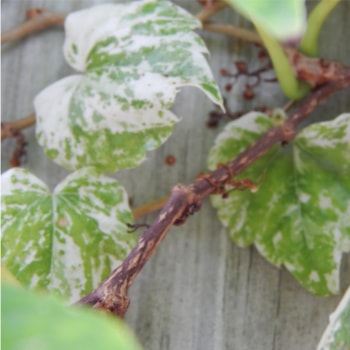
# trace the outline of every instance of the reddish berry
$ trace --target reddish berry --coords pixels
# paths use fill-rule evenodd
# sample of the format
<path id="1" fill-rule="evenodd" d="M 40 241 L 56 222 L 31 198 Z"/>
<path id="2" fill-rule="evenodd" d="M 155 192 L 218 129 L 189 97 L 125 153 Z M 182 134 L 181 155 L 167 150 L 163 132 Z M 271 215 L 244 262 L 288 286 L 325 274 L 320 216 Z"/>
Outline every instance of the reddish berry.
<path id="1" fill-rule="evenodd" d="M 228 92 L 232 90 L 232 84 L 228 84 L 225 86 L 225 90 Z"/>
<path id="2" fill-rule="evenodd" d="M 176 159 L 173 155 L 169 155 L 167 156 L 165 161 L 168 166 L 172 166 L 176 163 Z"/>
<path id="3" fill-rule="evenodd" d="M 221 69 L 220 72 L 221 75 L 224 76 L 228 76 L 231 74 L 225 69 Z"/>
<path id="4" fill-rule="evenodd" d="M 247 66 L 245 62 L 241 61 L 236 61 L 235 64 L 237 71 L 241 73 L 247 73 Z"/>
<path id="5" fill-rule="evenodd" d="M 246 100 L 250 100 L 254 98 L 255 96 L 254 92 L 249 85 L 247 85 L 245 90 L 243 94 L 243 98 Z"/>
<path id="6" fill-rule="evenodd" d="M 266 50 L 262 49 L 260 49 L 258 53 L 258 58 L 260 59 L 264 59 L 268 57 Z"/>

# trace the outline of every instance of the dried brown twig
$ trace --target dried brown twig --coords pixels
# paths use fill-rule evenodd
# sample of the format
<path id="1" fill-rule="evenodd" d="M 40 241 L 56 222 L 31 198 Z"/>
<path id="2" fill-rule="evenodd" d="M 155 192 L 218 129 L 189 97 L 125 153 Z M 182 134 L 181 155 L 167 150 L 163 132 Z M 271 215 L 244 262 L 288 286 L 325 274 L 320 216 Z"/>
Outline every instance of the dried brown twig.
<path id="1" fill-rule="evenodd" d="M 162 209 L 168 200 L 170 196 L 166 196 L 148 203 L 139 207 L 134 208 L 132 211 L 134 218 L 136 219 L 156 211 Z"/>
<path id="2" fill-rule="evenodd" d="M 201 22 L 205 22 L 206 21 L 220 11 L 228 6 L 228 4 L 223 1 L 198 1 L 203 4 L 203 9 L 196 14 L 196 16 Z"/>
<path id="3" fill-rule="evenodd" d="M 208 23 L 204 23 L 203 26 L 203 30 L 219 33 L 228 35 L 237 38 L 244 40 L 244 41 L 256 44 L 263 45 L 262 41 L 258 34 L 254 31 L 248 29 L 242 28 L 238 26 L 223 24 Z"/>
<path id="4" fill-rule="evenodd" d="M 16 140 L 16 146 L 14 151 L 10 160 L 10 167 L 17 167 L 21 165 L 21 161 L 26 155 L 26 149 L 27 143 L 23 134 L 22 129 L 23 129 L 32 125 L 35 123 L 35 115 L 33 114 L 22 119 L 10 122 L 1 122 L 1 141 L 7 138 L 11 138 Z"/>
<path id="5" fill-rule="evenodd" d="M 63 25 L 66 15 L 54 12 L 47 9 L 36 8 L 34 9 L 30 9 L 26 11 L 26 15 L 27 21 L 3 34 L 2 33 L 1 40 L 1 44 L 11 41 L 18 40 L 22 39 L 36 32 L 44 30 L 50 27 L 55 26 Z"/>
<path id="6" fill-rule="evenodd" d="M 14 139 L 16 141 L 16 145 L 9 163 L 11 167 L 17 167 L 21 166 L 21 163 L 23 159 L 27 154 L 26 148 L 27 144 L 23 132 L 20 130 L 13 130 L 10 137 Z"/>
<path id="7" fill-rule="evenodd" d="M 13 132 L 18 131 L 31 126 L 35 124 L 35 116 L 36 115 L 32 114 L 24 118 L 18 120 L 6 122 L 2 122 L 1 125 L 1 140 L 3 140 L 9 137 L 13 137 Z"/>

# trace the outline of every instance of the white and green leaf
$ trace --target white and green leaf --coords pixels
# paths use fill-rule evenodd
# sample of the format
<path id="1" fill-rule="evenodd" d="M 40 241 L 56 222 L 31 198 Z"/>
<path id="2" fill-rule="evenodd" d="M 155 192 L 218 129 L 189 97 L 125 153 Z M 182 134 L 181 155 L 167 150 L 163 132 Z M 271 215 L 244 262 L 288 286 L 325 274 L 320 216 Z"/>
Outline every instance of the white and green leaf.
<path id="1" fill-rule="evenodd" d="M 51 296 L 35 295 L 26 290 L 2 284 L 1 288 L 2 296 L 2 318 L 7 321 L 2 323 L 2 334 L 1 343 L 4 349 L 11 350 L 18 350 L 22 349 L 31 350 L 47 350 L 78 349 L 93 350 L 97 349 L 106 350 L 114 349 L 123 350 L 140 350 L 141 348 L 134 336 L 123 321 L 83 307 L 78 308 L 68 307 Z"/>
<path id="2" fill-rule="evenodd" d="M 126 223 L 133 221 L 126 192 L 117 181 L 98 175 L 91 169 L 82 169 L 70 175 L 56 187 L 52 194 L 43 182 L 24 169 L 13 168 L 2 175 L 2 205 L 1 209 L 2 223 L 2 261 L 6 266 L 23 285 L 33 288 L 51 290 L 74 301 L 90 292 L 123 260 L 137 242 L 135 236 L 127 233 Z"/>
<path id="3" fill-rule="evenodd" d="M 324 333 L 318 345 L 317 350 L 343 350 L 350 349 L 350 289 L 349 287 L 337 308 L 330 316 L 330 320 L 329 324 Z"/>
<path id="4" fill-rule="evenodd" d="M 253 22 L 261 26 L 272 35 L 276 38 L 282 40 L 300 38 L 304 32 L 306 27 L 306 17 L 305 0 L 285 0 L 281 1 L 275 0 L 228 0 L 229 3 L 247 17 Z"/>
<path id="5" fill-rule="evenodd" d="M 212 203 L 217 210 L 220 219 L 234 241 L 241 246 L 247 246 L 254 243 L 262 255 L 275 265 L 285 265 L 304 287 L 315 294 L 324 295 L 337 293 L 339 289 L 339 271 L 342 253 L 350 250 L 350 165 L 350 114 L 340 116 L 333 121 L 315 124 L 304 129 L 295 140 L 292 146 L 279 150 L 277 146 L 237 178 L 249 178 L 258 183 L 262 181 L 257 193 L 233 191 L 226 200 L 216 195 L 212 197 Z M 241 120 L 231 122 L 219 136 L 209 156 L 208 164 L 212 170 L 219 163 L 223 163 L 237 155 L 265 132 L 272 123 L 267 116 L 256 114 L 248 114 Z"/>
<path id="6" fill-rule="evenodd" d="M 223 104 L 219 90 L 204 56 L 207 52 L 205 45 L 199 36 L 191 31 L 201 26 L 200 21 L 182 9 L 167 1 L 144 0 L 122 5 L 106 4 L 73 13 L 68 16 L 65 23 L 66 35 L 64 53 L 69 64 L 83 74 L 70 76 L 49 86 L 37 96 L 34 103 L 37 116 L 37 138 L 49 157 L 66 168 L 75 169 L 91 165 L 103 172 L 112 172 L 119 168 L 126 168 L 136 166 L 145 158 L 145 153 L 158 147 L 169 137 L 178 118 L 168 110 L 172 105 L 180 87 L 188 85 L 195 86 L 203 90 L 210 99 L 219 105 Z"/>

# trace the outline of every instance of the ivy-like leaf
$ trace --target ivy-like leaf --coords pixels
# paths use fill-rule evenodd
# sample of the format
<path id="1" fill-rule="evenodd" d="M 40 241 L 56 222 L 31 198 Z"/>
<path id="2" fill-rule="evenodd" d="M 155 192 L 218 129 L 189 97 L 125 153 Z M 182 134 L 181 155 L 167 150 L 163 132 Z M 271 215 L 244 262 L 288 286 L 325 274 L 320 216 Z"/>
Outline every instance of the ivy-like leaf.
<path id="1" fill-rule="evenodd" d="M 131 332 L 121 320 L 84 308 L 67 307 L 51 296 L 37 296 L 25 290 L 2 284 L 1 288 L 2 294 L 2 316 L 4 321 L 2 325 L 2 336 L 1 343 L 4 349 L 11 350 L 37 350 L 51 350 L 74 349 L 94 350 L 98 349 L 105 350 L 115 349 L 120 350 L 141 350 L 140 346 Z"/>
<path id="2" fill-rule="evenodd" d="M 256 193 L 232 191 L 226 200 L 216 195 L 211 198 L 221 221 L 234 241 L 241 246 L 247 246 L 253 243 L 264 257 L 277 266 L 284 264 L 303 286 L 313 293 L 321 295 L 337 293 L 339 288 L 339 271 L 342 253 L 350 251 L 350 114 L 340 116 L 333 121 L 315 124 L 304 129 L 295 140 L 292 146 L 279 150 L 277 146 L 261 159 L 246 170 L 239 178 L 247 177 L 261 184 Z M 266 116 L 253 113 L 245 116 L 240 120 L 231 122 L 219 136 L 209 156 L 209 166 L 212 170 L 219 163 L 223 163 L 236 156 L 265 132 L 273 122 Z"/>
<path id="3" fill-rule="evenodd" d="M 317 350 L 343 350 L 350 349 L 350 287 L 348 289 L 334 313 L 330 314 L 330 321 L 328 326 L 323 335 L 317 348 Z"/>
<path id="4" fill-rule="evenodd" d="M 281 1 L 271 0 L 251 0 L 247 1 L 243 0 L 227 0 L 231 5 L 255 23 L 261 26 L 272 35 L 276 38 L 281 40 L 290 39 L 294 39 L 302 36 L 306 27 L 306 17 L 305 0 L 285 0 Z"/>
<path id="5" fill-rule="evenodd" d="M 22 284 L 32 288 L 47 289 L 68 297 L 73 301 L 90 292 L 124 259 L 136 242 L 135 236 L 127 233 L 126 223 L 133 220 L 125 190 L 115 180 L 96 175 L 92 169 L 82 169 L 70 175 L 55 188 L 51 194 L 45 184 L 25 169 L 13 168 L 2 175 L 2 261 Z"/>
<path id="6" fill-rule="evenodd" d="M 43 146 L 48 157 L 66 168 L 75 169 L 87 166 L 93 166 L 101 172 L 112 172 L 119 168 L 127 168 L 139 165 L 145 157 L 145 153 L 158 147 L 169 137 L 178 118 L 168 110 L 173 103 L 179 88 L 186 85 L 195 86 L 203 90 L 212 101 L 222 106 L 222 98 L 204 55 L 207 51 L 204 42 L 192 30 L 201 26 L 201 22 L 182 9 L 167 1 L 145 0 L 122 5 L 105 4 L 70 14 L 65 21 L 66 37 L 64 48 L 64 53 L 67 60 L 72 67 L 86 74 L 70 76 L 55 83 L 41 92 L 34 101 L 37 118 L 37 135 L 39 143 Z"/>

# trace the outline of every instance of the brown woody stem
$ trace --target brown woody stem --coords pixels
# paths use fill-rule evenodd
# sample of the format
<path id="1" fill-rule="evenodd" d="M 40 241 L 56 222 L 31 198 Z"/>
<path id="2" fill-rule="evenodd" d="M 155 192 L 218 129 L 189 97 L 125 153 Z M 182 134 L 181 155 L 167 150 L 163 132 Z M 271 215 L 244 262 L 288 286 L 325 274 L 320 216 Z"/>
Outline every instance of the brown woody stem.
<path id="1" fill-rule="evenodd" d="M 224 2 L 219 2 L 221 1 L 212 4 L 212 5 L 205 7 L 199 12 L 196 15 L 196 16 L 201 22 L 205 22 L 206 21 L 211 17 L 222 10 L 223 9 L 229 5 Z"/>
<path id="2" fill-rule="evenodd" d="M 161 198 L 145 204 L 132 210 L 133 215 L 135 219 L 149 214 L 155 211 L 162 209 L 167 202 L 170 196 L 166 196 Z"/>
<path id="3" fill-rule="evenodd" d="M 9 31 L 4 33 L 1 37 L 1 44 L 5 43 L 10 41 L 19 40 L 28 36 L 33 33 L 44 30 L 50 27 L 54 26 L 63 25 L 66 16 L 64 14 L 56 13 L 46 9 L 36 8 L 38 9 L 31 9 L 27 11 L 27 21 L 17 27 L 14 28 Z"/>
<path id="4" fill-rule="evenodd" d="M 13 132 L 18 131 L 31 126 L 35 124 L 35 114 L 31 114 L 24 118 L 18 120 L 7 122 L 2 122 L 1 125 L 1 140 L 3 140 L 7 138 L 8 137 L 12 137 L 13 133 Z"/>
<path id="5" fill-rule="evenodd" d="M 297 134 L 299 124 L 320 104 L 336 91 L 350 86 L 350 73 L 341 80 L 329 83 L 319 88 L 303 101 L 284 123 L 272 128 L 258 140 L 233 160 L 209 174 L 201 177 L 189 185 L 178 184 L 174 187 L 166 204 L 156 219 L 140 238 L 137 245 L 119 267 L 93 292 L 78 302 L 82 304 L 90 304 L 95 308 L 99 308 L 110 312 L 118 316 L 123 317 L 129 305 L 128 290 L 136 277 L 148 260 L 155 252 L 171 226 L 183 223 L 188 216 L 199 210 L 202 200 L 209 195 L 222 192 L 226 185 L 230 180 L 233 174 L 237 175 L 270 150 L 275 144 L 288 142 L 294 139 Z"/>
<path id="6" fill-rule="evenodd" d="M 262 41 L 259 35 L 254 31 L 250 30 L 237 26 L 230 25 L 224 24 L 204 23 L 203 26 L 203 30 L 219 33 L 228 35 L 252 43 L 263 45 Z"/>

